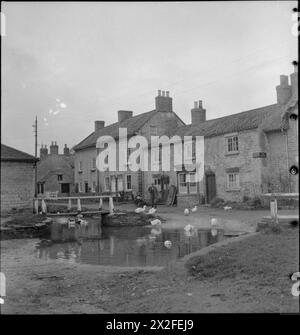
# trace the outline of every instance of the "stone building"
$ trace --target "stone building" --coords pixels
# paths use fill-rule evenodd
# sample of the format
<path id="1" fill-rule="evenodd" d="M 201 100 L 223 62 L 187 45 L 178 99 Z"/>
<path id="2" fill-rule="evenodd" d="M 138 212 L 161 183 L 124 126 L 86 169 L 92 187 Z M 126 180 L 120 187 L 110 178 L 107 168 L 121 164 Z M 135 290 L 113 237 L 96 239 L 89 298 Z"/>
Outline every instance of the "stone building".
<path id="1" fill-rule="evenodd" d="M 117 193 L 121 191 L 138 193 L 147 198 L 148 194 L 147 189 L 152 182 L 157 186 L 162 200 L 166 199 L 170 185 L 176 186 L 178 191 L 177 198 L 179 205 L 190 206 L 201 203 L 210 203 L 216 196 L 225 200 L 242 201 L 245 197 L 252 198 L 270 192 L 298 192 L 298 176 L 294 176 L 289 173 L 290 166 L 298 166 L 298 119 L 290 115 L 298 116 L 297 69 L 290 77 L 290 84 L 288 76 L 280 76 L 280 84 L 276 87 L 277 97 L 276 103 L 270 105 L 215 119 L 206 120 L 206 111 L 203 107 L 202 101 L 197 101 L 191 111 L 191 124 L 186 126 L 173 111 L 172 100 L 168 92 L 159 92 L 155 100 L 155 110 L 134 116 L 131 111 L 118 111 L 118 122 L 105 127 L 104 121 L 95 121 L 95 131 L 74 147 L 75 153 L 75 181 L 78 186 L 79 192 L 108 192 Z M 144 135 L 150 144 L 150 136 L 157 135 L 179 136 L 182 142 L 184 136 L 191 136 L 192 140 L 190 144 L 182 146 L 182 153 L 187 152 L 194 159 L 196 154 L 195 141 L 195 136 L 204 136 L 204 159 L 203 174 L 198 173 L 200 168 L 194 162 L 187 171 L 181 167 L 176 166 L 172 169 L 174 161 L 174 145 L 171 149 L 171 170 L 167 172 L 160 169 L 162 160 L 162 152 L 160 147 L 157 157 L 152 157 L 149 152 L 148 170 L 133 172 L 128 168 L 126 172 L 99 172 L 96 168 L 96 158 L 98 153 L 96 149 L 96 142 L 99 137 L 104 135 L 111 136 L 118 141 L 119 128 L 127 128 L 128 138 L 134 135 Z M 158 171 L 151 170 L 150 163 L 152 159 L 157 162 Z M 119 155 L 117 142 L 117 160 Z M 149 151 L 148 147 L 143 148 Z"/>
<path id="2" fill-rule="evenodd" d="M 104 121 L 95 121 L 95 130 L 90 135 L 73 148 L 75 151 L 75 182 L 78 186 L 78 190 L 83 193 L 94 192 L 106 193 L 107 192 L 117 193 L 122 192 L 135 195 L 140 194 L 146 197 L 148 196 L 147 188 L 153 183 L 156 185 L 162 198 L 166 197 L 168 188 L 172 184 L 176 185 L 176 172 L 164 174 L 166 173 L 159 172 L 143 171 L 132 172 L 128 165 L 125 171 L 120 171 L 119 164 L 119 153 L 118 149 L 119 145 L 119 128 L 126 128 L 128 141 L 133 135 L 139 135 L 144 136 L 150 144 L 150 137 L 155 135 L 160 136 L 170 134 L 179 126 L 184 125 L 184 122 L 173 112 L 172 99 L 167 91 L 159 91 L 155 99 L 155 109 L 151 111 L 133 116 L 133 111 L 121 110 L 118 111 L 118 122 L 105 127 Z M 116 139 L 117 147 L 117 171 L 99 172 L 96 168 L 96 157 L 97 155 L 96 142 L 99 137 L 107 135 Z M 149 152 L 148 156 L 149 158 L 148 164 L 150 165 L 151 156 Z M 131 151 L 128 148 L 128 157 Z M 149 150 L 148 147 L 143 150 Z"/>
<path id="3" fill-rule="evenodd" d="M 250 197 L 260 196 L 264 193 L 275 192 L 298 192 L 298 175 L 291 175 L 289 171 L 291 166 L 298 166 L 298 95 L 297 68 L 290 76 L 290 85 L 288 76 L 280 75 L 280 84 L 276 87 L 277 95 L 277 102 L 271 105 L 219 118 L 205 121 L 205 111 L 200 107 L 197 113 L 195 107 L 191 112 L 192 124 L 181 127 L 174 131 L 179 135 L 204 136 L 205 149 L 204 162 L 205 174 L 203 179 L 196 182 L 190 181 L 190 173 L 178 172 L 178 202 L 184 205 L 189 205 L 195 203 L 209 203 L 213 198 L 217 197 L 233 201 L 242 201 L 244 197 Z"/>
<path id="4" fill-rule="evenodd" d="M 32 208 L 35 189 L 34 184 L 34 167 L 38 159 L 28 154 L 8 146 L 1 144 L 1 212 L 8 211 L 14 209 L 19 209 Z"/>
<path id="5" fill-rule="evenodd" d="M 56 142 L 52 142 L 50 146 L 50 151 L 48 152 L 47 146 L 42 145 L 40 149 L 40 160 L 37 168 L 38 172 L 38 176 L 37 180 L 38 184 L 38 195 L 50 195 L 50 193 L 55 193 L 56 195 L 60 195 L 65 196 L 75 192 L 74 179 L 74 155 L 70 153 L 69 149 L 66 144 L 63 150 L 63 154 L 59 154 L 59 148 Z"/>

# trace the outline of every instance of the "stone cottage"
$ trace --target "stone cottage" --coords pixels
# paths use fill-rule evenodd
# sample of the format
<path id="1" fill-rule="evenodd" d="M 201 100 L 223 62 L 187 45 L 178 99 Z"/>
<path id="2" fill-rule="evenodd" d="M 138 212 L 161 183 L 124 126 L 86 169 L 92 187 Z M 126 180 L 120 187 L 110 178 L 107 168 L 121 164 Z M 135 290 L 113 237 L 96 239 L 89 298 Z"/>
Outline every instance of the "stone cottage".
<path id="1" fill-rule="evenodd" d="M 70 153 L 69 149 L 66 144 L 63 150 L 63 154 L 59 154 L 59 148 L 56 142 L 52 142 L 50 146 L 50 151 L 48 152 L 47 146 L 42 145 L 40 149 L 40 160 L 38 163 L 37 169 L 38 173 L 37 182 L 38 196 L 54 194 L 57 195 L 66 196 L 70 194 L 75 192 L 74 177 L 74 155 Z"/>
<path id="2" fill-rule="evenodd" d="M 26 153 L 3 144 L 1 144 L 1 212 L 8 211 L 14 209 L 21 209 L 32 208 L 35 189 L 34 182 L 34 167 L 38 159 Z"/>
<path id="3" fill-rule="evenodd" d="M 167 91 L 163 91 L 159 90 L 155 100 L 155 109 L 145 113 L 139 114 L 134 116 L 132 111 L 122 110 L 118 110 L 118 122 L 105 127 L 104 121 L 95 121 L 95 130 L 90 135 L 73 148 L 75 151 L 75 182 L 80 193 L 97 192 L 103 193 L 110 192 L 116 194 L 121 192 L 130 195 L 135 195 L 140 194 L 145 197 L 149 196 L 147 190 L 152 182 L 156 185 L 160 193 L 161 198 L 167 197 L 168 189 L 171 184 L 176 185 L 176 172 L 171 172 L 166 174 L 158 171 L 155 172 L 149 171 L 151 156 L 149 152 L 148 171 L 141 171 L 133 172 L 128 165 L 125 171 L 120 171 L 119 166 L 118 136 L 120 128 L 126 128 L 128 140 L 135 135 L 140 135 L 145 137 L 150 144 L 150 136 L 159 136 L 171 134 L 178 126 L 184 125 L 184 123 L 173 110 L 172 99 Z M 109 171 L 99 172 L 96 168 L 96 158 L 98 153 L 96 147 L 96 142 L 99 137 L 107 135 L 111 136 L 116 140 L 117 146 L 117 172 Z M 129 156 L 131 150 L 127 148 Z M 153 159 L 159 160 L 159 156 Z M 148 147 L 144 150 L 151 150 Z"/>
<path id="4" fill-rule="evenodd" d="M 191 172 L 178 172 L 178 202 L 185 206 L 197 203 L 209 203 L 213 198 L 217 197 L 233 201 L 242 201 L 244 197 L 252 197 L 259 196 L 264 193 L 275 192 L 298 192 L 298 175 L 292 175 L 289 171 L 291 166 L 298 166 L 298 73 L 295 67 L 295 72 L 290 75 L 290 84 L 288 76 L 280 75 L 280 84 L 276 87 L 277 95 L 277 102 L 271 105 L 211 120 L 206 120 L 205 111 L 202 107 L 202 101 L 191 111 L 192 124 L 175 129 L 177 135 L 204 136 L 205 150 L 204 161 L 205 174 L 203 180 L 191 180 Z"/>

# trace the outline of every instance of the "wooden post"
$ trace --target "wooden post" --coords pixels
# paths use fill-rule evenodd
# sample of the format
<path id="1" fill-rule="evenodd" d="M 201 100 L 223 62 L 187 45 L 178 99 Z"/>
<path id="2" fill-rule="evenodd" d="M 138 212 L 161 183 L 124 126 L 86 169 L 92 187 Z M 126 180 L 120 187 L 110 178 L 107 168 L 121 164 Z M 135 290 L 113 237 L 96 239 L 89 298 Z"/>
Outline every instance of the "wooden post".
<path id="1" fill-rule="evenodd" d="M 271 218 L 273 219 L 274 223 L 278 224 L 278 217 L 277 213 L 278 211 L 277 204 L 277 200 L 278 199 L 274 198 L 275 199 L 270 201 L 270 206 Z"/>
<path id="2" fill-rule="evenodd" d="M 77 201 L 77 210 L 80 211 L 81 211 L 81 205 L 80 198 L 78 198 Z"/>
<path id="3" fill-rule="evenodd" d="M 41 203 L 42 213 L 46 214 L 47 212 L 47 206 L 44 199 L 42 199 Z"/>
<path id="4" fill-rule="evenodd" d="M 103 200 L 104 199 L 100 198 L 99 205 L 99 211 L 102 209 L 103 205 Z"/>
<path id="5" fill-rule="evenodd" d="M 72 207 L 71 198 L 69 198 L 68 201 L 68 209 L 67 207 L 68 211 L 71 211 Z"/>
<path id="6" fill-rule="evenodd" d="M 114 212 L 113 198 L 111 195 L 109 198 L 109 208 L 110 214 L 113 214 Z"/>
<path id="7" fill-rule="evenodd" d="M 38 209 L 38 199 L 35 199 L 34 202 L 34 209 L 36 214 L 39 214 Z"/>

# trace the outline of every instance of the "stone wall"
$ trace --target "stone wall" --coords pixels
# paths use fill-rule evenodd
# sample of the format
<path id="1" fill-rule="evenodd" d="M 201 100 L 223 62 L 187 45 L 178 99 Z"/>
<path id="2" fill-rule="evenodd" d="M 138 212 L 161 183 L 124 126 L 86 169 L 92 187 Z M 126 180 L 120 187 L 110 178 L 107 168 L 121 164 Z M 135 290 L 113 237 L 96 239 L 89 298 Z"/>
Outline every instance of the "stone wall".
<path id="1" fill-rule="evenodd" d="M 17 162 L 1 162 L 1 211 L 5 211 L 10 210 L 13 208 L 21 209 L 26 208 L 32 208 L 33 204 L 34 190 L 34 167 L 33 163 Z"/>

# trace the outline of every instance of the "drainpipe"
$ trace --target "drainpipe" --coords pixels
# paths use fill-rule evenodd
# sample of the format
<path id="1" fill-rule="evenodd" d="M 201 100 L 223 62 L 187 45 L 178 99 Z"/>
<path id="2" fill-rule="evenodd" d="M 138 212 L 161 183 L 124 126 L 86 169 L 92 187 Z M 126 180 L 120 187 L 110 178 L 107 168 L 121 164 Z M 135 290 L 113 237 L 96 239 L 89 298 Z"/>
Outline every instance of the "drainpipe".
<path id="1" fill-rule="evenodd" d="M 286 131 L 284 131 L 284 134 L 286 138 L 285 144 L 286 142 L 286 148 L 287 160 L 286 164 L 287 162 L 287 166 L 288 180 L 288 188 L 290 194 L 291 192 L 291 183 L 290 178 L 289 167 L 290 169 L 289 164 L 289 159 L 288 144 L 288 132 Z"/>

